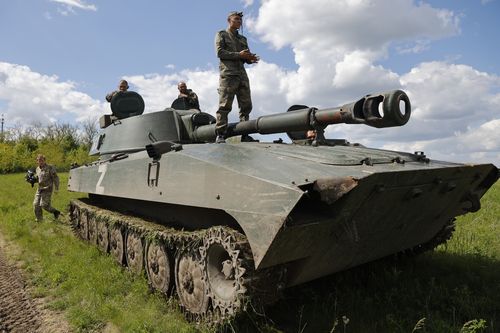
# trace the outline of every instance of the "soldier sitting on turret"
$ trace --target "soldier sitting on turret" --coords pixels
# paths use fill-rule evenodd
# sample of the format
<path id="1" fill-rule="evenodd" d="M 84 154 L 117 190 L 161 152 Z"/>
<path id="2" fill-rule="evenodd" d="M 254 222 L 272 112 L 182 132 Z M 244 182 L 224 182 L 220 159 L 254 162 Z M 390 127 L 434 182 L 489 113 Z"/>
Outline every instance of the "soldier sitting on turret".
<path id="1" fill-rule="evenodd" d="M 115 94 L 121 91 L 124 92 L 128 90 L 129 86 L 128 87 L 128 83 L 126 80 L 122 80 L 119 82 L 118 89 L 106 95 L 106 100 L 110 103 L 112 99 Z"/>
<path id="2" fill-rule="evenodd" d="M 118 90 L 112 92 L 106 95 L 106 99 L 110 104 L 112 115 L 103 115 L 99 120 L 100 128 L 105 128 L 115 121 L 121 119 L 129 118 L 130 117 L 140 115 L 144 112 L 144 101 L 141 95 L 133 91 L 128 91 L 129 86 L 127 80 L 121 80 L 119 83 Z"/>
<path id="3" fill-rule="evenodd" d="M 179 92 L 178 99 L 182 99 L 184 102 L 186 109 L 195 109 L 200 110 L 199 102 L 197 94 L 191 89 L 188 89 L 186 84 L 183 80 L 178 83 L 178 88 Z"/>

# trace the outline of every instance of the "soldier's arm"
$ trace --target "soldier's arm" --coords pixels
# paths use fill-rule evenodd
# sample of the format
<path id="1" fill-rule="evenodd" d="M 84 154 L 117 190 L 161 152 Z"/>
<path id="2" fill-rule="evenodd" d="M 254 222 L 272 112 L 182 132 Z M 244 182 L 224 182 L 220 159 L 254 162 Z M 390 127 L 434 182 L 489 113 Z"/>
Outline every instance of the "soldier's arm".
<path id="1" fill-rule="evenodd" d="M 240 41 L 244 48 L 245 49 L 241 52 L 244 52 L 244 54 L 242 57 L 240 53 L 240 56 L 244 59 L 245 63 L 250 64 L 257 63 L 260 59 L 260 57 L 255 54 L 250 52 L 246 37 L 242 36 L 240 36 Z"/>
<path id="2" fill-rule="evenodd" d="M 198 97 L 196 93 L 191 91 L 189 94 L 189 98 L 193 100 L 196 100 L 197 102 L 198 98 Z"/>
<path id="3" fill-rule="evenodd" d="M 225 49 L 226 47 L 224 38 L 222 32 L 218 32 L 215 37 L 215 48 L 218 59 L 219 58 L 222 60 L 239 60 L 240 58 L 240 53 L 238 52 L 229 51 Z"/>
<path id="4" fill-rule="evenodd" d="M 111 102 L 112 98 L 116 92 L 117 91 L 114 91 L 106 95 L 106 100 L 109 102 Z"/>
<path id="5" fill-rule="evenodd" d="M 191 100 L 192 98 L 193 104 L 195 109 L 200 110 L 199 102 L 197 94 L 193 92 L 191 92 L 190 94 Z"/>

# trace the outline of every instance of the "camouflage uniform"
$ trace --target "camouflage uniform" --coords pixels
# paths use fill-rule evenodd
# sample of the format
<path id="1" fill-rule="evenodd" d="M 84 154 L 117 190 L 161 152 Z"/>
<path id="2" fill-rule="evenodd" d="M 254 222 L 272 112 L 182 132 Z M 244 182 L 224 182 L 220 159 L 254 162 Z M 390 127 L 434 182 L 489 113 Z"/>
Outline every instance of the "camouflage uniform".
<path id="1" fill-rule="evenodd" d="M 240 108 L 239 115 L 240 121 L 245 121 L 249 119 L 249 115 L 252 109 L 250 86 L 247 74 L 244 66 L 245 60 L 240 58 L 239 52 L 246 49 L 249 49 L 247 39 L 236 31 L 233 33 L 229 29 L 219 31 L 215 37 L 215 47 L 217 55 L 220 60 L 219 69 L 220 69 L 219 94 L 219 108 L 217 114 L 216 131 L 218 135 L 223 135 L 227 128 L 228 114 L 231 110 L 235 94 Z"/>
<path id="2" fill-rule="evenodd" d="M 117 91 L 114 91 L 106 95 L 106 97 L 105 97 L 108 102 L 111 102 L 112 99 L 115 94 L 119 92 L 119 90 L 115 90 Z"/>
<path id="3" fill-rule="evenodd" d="M 43 217 L 42 208 L 49 212 L 53 213 L 55 217 L 59 216 L 60 212 L 51 206 L 51 198 L 53 187 L 54 185 L 56 192 L 59 188 L 59 179 L 55 167 L 51 165 L 45 164 L 42 168 L 38 167 L 36 169 L 36 173 L 38 181 L 38 189 L 35 195 L 33 204 L 34 208 L 34 211 L 37 221 L 41 221 Z"/>
<path id="4" fill-rule="evenodd" d="M 186 98 L 187 104 L 187 106 L 191 109 L 195 109 L 200 110 L 199 102 L 197 94 L 190 89 L 187 89 L 187 97 L 185 97 L 181 94 L 178 95 L 178 98 Z"/>

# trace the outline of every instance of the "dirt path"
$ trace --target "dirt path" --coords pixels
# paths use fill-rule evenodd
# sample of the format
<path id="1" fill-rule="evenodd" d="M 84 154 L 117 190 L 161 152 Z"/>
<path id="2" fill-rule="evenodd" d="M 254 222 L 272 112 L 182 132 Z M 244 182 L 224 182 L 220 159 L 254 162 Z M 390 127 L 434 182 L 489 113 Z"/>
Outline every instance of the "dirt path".
<path id="1" fill-rule="evenodd" d="M 53 333 L 67 333 L 71 332 L 69 325 L 61 314 L 52 311 L 45 308 L 43 299 L 34 299 L 30 297 L 29 286 L 27 286 L 21 270 L 8 260 L 6 254 L 10 251 L 14 251 L 13 246 L 7 243 L 0 232 L 0 333 L 14 333 L 18 332 L 27 333 Z"/>

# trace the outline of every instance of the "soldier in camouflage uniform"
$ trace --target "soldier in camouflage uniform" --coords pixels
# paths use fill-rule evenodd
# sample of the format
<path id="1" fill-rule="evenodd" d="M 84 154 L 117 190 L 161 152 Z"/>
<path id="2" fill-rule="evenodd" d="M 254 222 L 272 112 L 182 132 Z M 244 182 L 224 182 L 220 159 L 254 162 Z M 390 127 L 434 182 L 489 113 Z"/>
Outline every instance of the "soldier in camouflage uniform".
<path id="1" fill-rule="evenodd" d="M 250 64 L 256 63 L 260 60 L 257 55 L 250 52 L 246 38 L 238 33 L 238 29 L 242 26 L 242 12 L 230 12 L 227 18 L 228 24 L 228 29 L 217 32 L 215 39 L 215 47 L 217 56 L 220 60 L 219 69 L 220 69 L 219 94 L 219 108 L 216 114 L 217 121 L 216 123 L 217 143 L 221 143 L 225 142 L 224 136 L 227 129 L 228 114 L 231 110 L 235 94 L 240 108 L 239 115 L 240 121 L 248 121 L 252 107 L 250 87 L 248 77 L 244 65 L 245 63 Z M 243 135 L 241 141 L 254 141 L 249 135 Z"/>
<path id="2" fill-rule="evenodd" d="M 106 95 L 106 100 L 110 103 L 112 99 L 115 94 L 121 91 L 127 91 L 129 87 L 128 84 L 129 83 L 125 80 L 122 80 L 119 82 L 118 89 Z"/>
<path id="3" fill-rule="evenodd" d="M 38 188 L 33 203 L 36 219 L 39 223 L 43 219 L 42 208 L 51 213 L 53 213 L 56 220 L 59 216 L 61 212 L 51 206 L 51 198 L 53 187 L 57 193 L 59 186 L 59 179 L 54 166 L 46 164 L 45 156 L 40 154 L 37 157 L 38 166 L 36 169 L 36 174 L 38 182 Z"/>
<path id="4" fill-rule="evenodd" d="M 180 81 L 178 84 L 178 88 L 179 92 L 178 98 L 185 98 L 187 106 L 191 109 L 195 109 L 200 110 L 199 102 L 197 94 L 190 89 L 187 89 L 187 85 L 184 81 Z"/>

